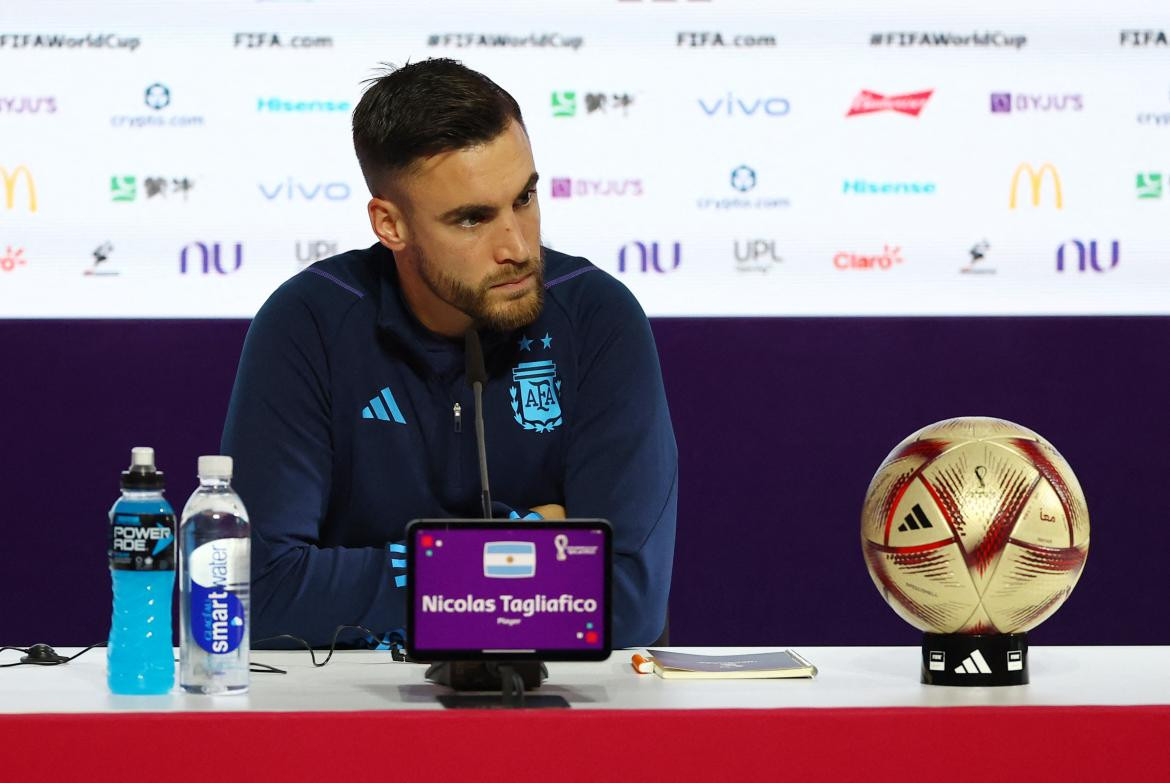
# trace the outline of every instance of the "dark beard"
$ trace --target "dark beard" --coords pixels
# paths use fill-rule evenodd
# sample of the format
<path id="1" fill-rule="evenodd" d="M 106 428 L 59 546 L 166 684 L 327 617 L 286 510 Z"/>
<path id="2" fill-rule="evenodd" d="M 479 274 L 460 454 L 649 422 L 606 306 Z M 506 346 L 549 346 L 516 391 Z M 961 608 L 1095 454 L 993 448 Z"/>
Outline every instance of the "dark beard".
<path id="1" fill-rule="evenodd" d="M 512 264 L 485 279 L 473 287 L 451 276 L 439 265 L 433 263 L 420 251 L 418 265 L 420 277 L 437 297 L 469 316 L 478 328 L 506 332 L 533 323 L 542 311 L 544 295 L 544 265 L 542 256 L 526 260 L 523 264 Z M 501 300 L 498 294 L 493 297 L 490 290 L 492 286 L 524 277 L 531 273 L 535 283 L 535 289 Z"/>

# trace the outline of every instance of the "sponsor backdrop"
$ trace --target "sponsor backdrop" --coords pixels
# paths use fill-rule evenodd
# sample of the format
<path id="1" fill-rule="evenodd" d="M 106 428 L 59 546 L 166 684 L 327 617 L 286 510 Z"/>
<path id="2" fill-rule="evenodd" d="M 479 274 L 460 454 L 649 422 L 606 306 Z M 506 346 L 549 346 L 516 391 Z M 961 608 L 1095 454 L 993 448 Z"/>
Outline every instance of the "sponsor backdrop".
<path id="1" fill-rule="evenodd" d="M 103 518 L 130 445 L 155 444 L 178 505 L 192 488 L 195 455 L 215 451 L 245 324 L 273 289 L 317 259 L 372 242 L 349 134 L 350 114 L 376 64 L 450 55 L 490 75 L 520 100 L 535 148 L 545 244 L 583 256 L 626 282 L 653 318 L 681 453 L 682 485 L 671 625 L 676 643 L 914 643 L 915 634 L 882 605 L 861 563 L 857 517 L 868 478 L 890 448 L 913 429 L 950 415 L 997 414 L 1040 430 L 1070 459 L 1087 491 L 1094 543 L 1079 591 L 1035 637 L 1039 643 L 1170 643 L 1169 582 L 1161 560 L 1170 542 L 1157 488 L 1170 469 L 1167 441 L 1170 187 L 1170 13 L 1153 2 L 990 2 L 948 10 L 933 2 L 753 2 L 749 0 L 566 0 L 518 3 L 231 0 L 167 3 L 165 13 L 136 2 L 9 2 L 0 11 L 0 423 L 10 459 L 0 521 L 26 538 L 0 553 L 0 632 L 4 642 L 92 642 L 109 628 Z M 46 580 L 41 553 L 51 552 L 60 570 Z"/>
<path id="2" fill-rule="evenodd" d="M 1164 228 L 1169 220 L 1170 14 L 1150 14 L 1150 3 L 1029 3 L 952 13 L 921 2 L 885 3 L 880 15 L 855 2 L 777 4 L 739 0 L 566 0 L 532 3 L 175 2 L 152 18 L 136 3 L 12 2 L 0 33 L 0 176 L 0 312 L 10 317 L 250 317 L 275 286 L 317 258 L 370 242 L 363 185 L 347 133 L 352 109 L 376 64 L 450 55 L 489 74 L 517 97 L 525 113 L 538 163 L 546 244 L 588 258 L 627 281 L 652 316 L 1167 313 L 1170 307 Z"/>

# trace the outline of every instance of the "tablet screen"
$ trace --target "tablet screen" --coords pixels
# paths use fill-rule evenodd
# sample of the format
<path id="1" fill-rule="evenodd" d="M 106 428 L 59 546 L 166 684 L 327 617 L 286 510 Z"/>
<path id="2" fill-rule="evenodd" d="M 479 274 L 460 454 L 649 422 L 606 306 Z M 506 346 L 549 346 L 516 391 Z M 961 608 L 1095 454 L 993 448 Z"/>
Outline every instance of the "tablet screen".
<path id="1" fill-rule="evenodd" d="M 417 659 L 538 658 L 544 660 L 600 660 L 608 657 L 611 643 L 609 622 L 610 526 L 602 520 L 567 520 L 536 522 L 501 521 L 417 520 L 408 525 L 409 575 L 408 651 Z"/>

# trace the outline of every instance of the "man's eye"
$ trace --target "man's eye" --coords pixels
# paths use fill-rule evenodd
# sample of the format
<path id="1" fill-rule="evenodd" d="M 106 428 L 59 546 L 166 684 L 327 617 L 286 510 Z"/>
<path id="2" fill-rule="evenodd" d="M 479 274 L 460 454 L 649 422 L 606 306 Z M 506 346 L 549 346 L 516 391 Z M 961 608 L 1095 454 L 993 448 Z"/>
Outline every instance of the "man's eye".
<path id="1" fill-rule="evenodd" d="M 516 201 L 519 206 L 526 206 L 531 203 L 536 196 L 536 189 L 534 188 L 527 191 Z"/>
<path id="2" fill-rule="evenodd" d="M 467 217 L 462 219 L 457 223 L 461 227 L 468 228 L 472 228 L 477 226 L 480 222 L 479 218 L 473 217 Z"/>

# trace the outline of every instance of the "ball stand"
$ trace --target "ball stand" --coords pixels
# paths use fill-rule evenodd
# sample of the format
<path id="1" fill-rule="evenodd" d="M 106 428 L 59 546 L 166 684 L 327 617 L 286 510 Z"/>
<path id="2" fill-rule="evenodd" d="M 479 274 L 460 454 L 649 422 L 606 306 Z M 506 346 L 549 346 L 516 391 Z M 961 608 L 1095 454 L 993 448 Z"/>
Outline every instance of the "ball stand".
<path id="1" fill-rule="evenodd" d="M 927 632 L 923 636 L 921 681 L 925 684 L 952 686 L 999 686 L 1028 684 L 1029 680 L 1027 657 L 1028 657 L 1027 633 L 993 634 L 938 634 Z"/>

